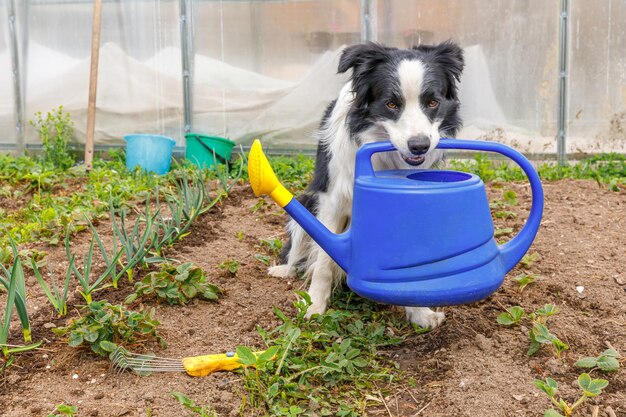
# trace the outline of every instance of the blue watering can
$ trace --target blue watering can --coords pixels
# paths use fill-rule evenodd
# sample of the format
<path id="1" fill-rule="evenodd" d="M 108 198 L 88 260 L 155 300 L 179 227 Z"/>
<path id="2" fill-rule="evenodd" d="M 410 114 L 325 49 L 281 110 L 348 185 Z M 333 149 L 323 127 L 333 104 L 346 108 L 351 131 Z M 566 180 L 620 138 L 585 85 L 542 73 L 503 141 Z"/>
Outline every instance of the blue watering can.
<path id="1" fill-rule="evenodd" d="M 347 274 L 347 285 L 360 296 L 382 303 L 406 306 L 440 306 L 470 303 L 484 299 L 499 288 L 506 273 L 518 263 L 530 247 L 539 227 L 543 209 L 543 191 L 539 177 L 529 161 L 518 152 L 502 144 L 472 140 L 441 139 L 438 148 L 497 152 L 511 158 L 523 169 L 530 181 L 532 193 L 531 211 L 525 226 L 513 239 L 499 246 L 494 238 L 494 228 L 483 181 L 475 175 L 457 171 L 435 170 L 396 170 L 374 171 L 371 160 L 373 153 L 396 151 L 391 142 L 376 142 L 363 145 L 357 152 L 351 224 L 349 230 L 335 235 L 321 223 L 280 184 L 256 139 L 249 154 L 249 177 L 254 192 L 257 196 L 268 194 L 289 213 Z"/>

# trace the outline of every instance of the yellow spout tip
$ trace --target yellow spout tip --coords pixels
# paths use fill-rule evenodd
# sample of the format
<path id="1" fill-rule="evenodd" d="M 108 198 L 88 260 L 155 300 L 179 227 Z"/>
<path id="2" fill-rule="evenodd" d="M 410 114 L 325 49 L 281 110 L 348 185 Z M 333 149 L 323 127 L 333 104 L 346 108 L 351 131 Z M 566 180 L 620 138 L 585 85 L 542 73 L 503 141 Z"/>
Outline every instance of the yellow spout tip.
<path id="1" fill-rule="evenodd" d="M 294 196 L 282 186 L 276 176 L 269 162 L 262 149 L 261 142 L 256 138 L 251 147 L 248 159 L 248 170 L 250 183 L 254 193 L 257 197 L 263 195 L 269 195 L 282 207 L 288 204 Z"/>

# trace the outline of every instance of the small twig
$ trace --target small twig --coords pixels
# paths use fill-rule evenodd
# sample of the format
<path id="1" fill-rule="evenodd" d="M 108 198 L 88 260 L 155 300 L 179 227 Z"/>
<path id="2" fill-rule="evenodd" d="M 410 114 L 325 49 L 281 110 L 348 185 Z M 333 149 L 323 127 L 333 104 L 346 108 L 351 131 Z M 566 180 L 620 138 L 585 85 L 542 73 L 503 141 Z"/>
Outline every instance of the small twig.
<path id="1" fill-rule="evenodd" d="M 592 413 L 592 417 L 598 417 L 599 413 L 599 408 L 598 406 L 594 406 Z"/>
<path id="2" fill-rule="evenodd" d="M 609 417 L 617 417 L 613 409 L 611 408 L 613 407 L 607 406 L 606 411 L 608 413 Z"/>
<path id="3" fill-rule="evenodd" d="M 415 414 L 414 415 L 413 417 L 416 417 L 422 413 L 422 411 L 424 411 L 432 402 L 432 401 L 430 402 L 423 407 Z"/>
<path id="4" fill-rule="evenodd" d="M 617 352 L 617 348 L 616 350 L 609 341 L 605 341 L 605 344 L 608 348 L 613 350 Z"/>
<path id="5" fill-rule="evenodd" d="M 405 391 L 408 392 L 408 393 L 414 401 L 418 407 L 420 404 L 417 400 L 413 395 L 410 390 Z"/>
<path id="6" fill-rule="evenodd" d="M 382 402 L 390 417 L 393 417 L 393 415 L 390 410 L 385 401 L 381 393 L 379 393 L 380 398 Z"/>

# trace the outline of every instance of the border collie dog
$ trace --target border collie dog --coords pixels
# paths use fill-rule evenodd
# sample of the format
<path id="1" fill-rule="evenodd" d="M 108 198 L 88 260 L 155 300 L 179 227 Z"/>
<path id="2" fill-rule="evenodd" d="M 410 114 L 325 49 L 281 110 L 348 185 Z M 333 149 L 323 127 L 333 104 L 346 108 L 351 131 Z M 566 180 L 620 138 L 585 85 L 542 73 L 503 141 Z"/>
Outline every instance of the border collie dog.
<path id="1" fill-rule="evenodd" d="M 308 209 L 331 231 L 337 233 L 343 232 L 350 225 L 356 151 L 362 145 L 370 142 L 390 140 L 398 151 L 374 154 L 373 162 L 375 169 L 405 169 L 419 167 L 428 168 L 441 159 L 441 151 L 435 149 L 441 137 L 454 137 L 461 124 L 457 88 L 464 65 L 463 52 L 459 46 L 449 41 L 433 46 L 422 45 L 406 49 L 389 48 L 372 42 L 348 47 L 342 52 L 338 68 L 340 74 L 352 69 L 351 79 L 342 89 L 337 99 L 328 106 L 316 134 L 319 141 L 313 182 L 298 200 Z M 291 237 L 281 256 L 283 264 L 269 268 L 269 274 L 276 277 L 294 277 L 297 268 L 301 268 L 310 282 L 309 292 L 312 302 L 307 316 L 326 311 L 333 286 L 342 278 L 343 272 L 294 220 L 289 219 L 286 229 Z M 405 307 L 407 318 L 420 326 L 434 328 L 443 322 L 445 314 L 423 307 Z"/>

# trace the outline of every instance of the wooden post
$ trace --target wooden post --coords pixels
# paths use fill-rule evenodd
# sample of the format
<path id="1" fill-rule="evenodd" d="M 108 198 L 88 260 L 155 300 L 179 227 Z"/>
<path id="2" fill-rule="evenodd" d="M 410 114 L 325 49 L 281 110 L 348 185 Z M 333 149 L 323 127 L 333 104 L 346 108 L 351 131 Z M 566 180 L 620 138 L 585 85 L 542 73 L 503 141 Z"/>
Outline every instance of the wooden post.
<path id="1" fill-rule="evenodd" d="M 101 16 L 102 0 L 94 0 L 94 9 L 92 25 L 91 63 L 90 71 L 89 90 L 87 118 L 87 122 L 85 152 L 85 165 L 87 172 L 91 171 L 94 152 L 94 141 L 95 127 L 96 105 L 97 82 L 101 24 Z"/>

